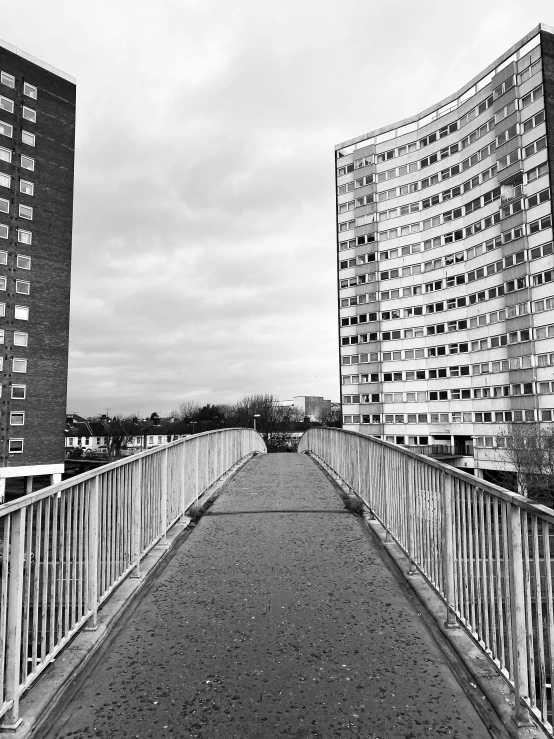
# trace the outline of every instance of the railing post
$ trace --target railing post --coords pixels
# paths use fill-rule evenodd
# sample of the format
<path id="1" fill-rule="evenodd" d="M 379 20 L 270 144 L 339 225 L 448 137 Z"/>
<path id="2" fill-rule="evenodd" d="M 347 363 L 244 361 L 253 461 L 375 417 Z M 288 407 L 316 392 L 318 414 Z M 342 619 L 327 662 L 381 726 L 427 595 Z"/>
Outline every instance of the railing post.
<path id="1" fill-rule="evenodd" d="M 181 492 L 180 499 L 181 517 L 185 516 L 186 504 L 186 470 L 185 466 L 186 460 L 186 443 L 187 442 L 183 441 L 180 446 L 180 454 Z"/>
<path id="2" fill-rule="evenodd" d="M 448 628 L 456 628 L 458 624 L 455 612 L 455 589 L 454 566 L 454 543 L 453 530 L 454 526 L 453 513 L 453 478 L 448 474 L 442 471 L 443 491 L 443 552 L 444 582 L 445 595 L 447 610 L 445 626 Z"/>
<path id="3" fill-rule="evenodd" d="M 89 512 L 88 545 L 88 572 L 87 595 L 87 610 L 92 612 L 86 626 L 86 630 L 96 630 L 98 627 L 98 561 L 99 549 L 98 545 L 99 539 L 99 474 L 91 482 L 89 489 L 89 500 L 88 504 Z"/>
<path id="4" fill-rule="evenodd" d="M 200 481 L 200 439 L 197 437 L 195 441 L 196 447 L 196 474 L 195 476 L 196 480 L 195 484 L 196 498 L 197 502 L 199 497 Z"/>
<path id="5" fill-rule="evenodd" d="M 168 450 L 167 448 L 162 451 L 161 470 L 161 489 L 160 512 L 160 530 L 161 536 L 158 547 L 167 547 L 167 508 L 168 486 Z"/>
<path id="6" fill-rule="evenodd" d="M 131 577 L 136 578 L 141 578 L 140 567 L 141 543 L 142 515 L 142 473 L 144 458 L 139 458 L 136 462 L 133 476 L 132 499 L 131 550 L 132 561 L 134 562 L 134 567 L 131 573 Z"/>
<path id="7" fill-rule="evenodd" d="M 7 713 L 1 729 L 14 731 L 21 725 L 22 720 L 19 716 L 20 682 L 22 635 L 22 612 L 24 573 L 26 508 L 22 508 L 11 514 L 11 546 L 8 559 L 10 568 L 8 599 L 6 656 L 5 691 L 5 698 L 13 704 Z M 25 658 L 27 657 L 25 648 Z"/>
<path id="8" fill-rule="evenodd" d="M 407 536 L 408 538 L 407 547 L 410 565 L 409 566 L 408 575 L 414 575 L 418 573 L 416 565 L 416 559 L 415 552 L 416 548 L 415 527 L 415 508 L 414 504 L 415 500 L 415 486 L 414 482 L 415 464 L 411 457 L 405 454 L 406 474 L 407 488 L 406 492 L 407 496 L 407 504 L 406 508 L 407 522 Z"/>
<path id="9" fill-rule="evenodd" d="M 389 527 L 390 523 L 389 518 L 389 495 L 386 483 L 387 476 L 385 469 L 385 457 L 389 458 L 388 449 L 383 449 L 380 458 L 379 475 L 383 497 L 383 507 L 385 531 L 386 532 L 385 539 L 385 543 L 391 542 L 393 539 Z"/>
<path id="10" fill-rule="evenodd" d="M 528 697 L 529 678 L 528 673 L 527 638 L 526 625 L 522 535 L 527 535 L 527 532 L 522 532 L 521 519 L 521 510 L 517 505 L 509 504 L 510 509 L 509 544 L 509 566 L 512 631 L 511 635 L 514 659 L 514 674 L 516 715 L 515 720 L 519 726 L 530 724 L 528 710 L 524 702 Z"/>

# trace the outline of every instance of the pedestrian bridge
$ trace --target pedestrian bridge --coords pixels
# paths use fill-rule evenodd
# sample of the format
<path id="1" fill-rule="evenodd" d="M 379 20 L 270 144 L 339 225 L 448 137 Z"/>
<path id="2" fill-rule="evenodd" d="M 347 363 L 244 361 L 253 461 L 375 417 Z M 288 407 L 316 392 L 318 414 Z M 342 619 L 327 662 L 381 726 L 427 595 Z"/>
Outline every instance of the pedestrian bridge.
<path id="1" fill-rule="evenodd" d="M 2 730 L 20 736 L 77 737 L 325 737 L 552 736 L 551 676 L 554 653 L 554 611 L 552 587 L 553 511 L 467 474 L 384 441 L 338 429 L 316 428 L 302 436 L 298 454 L 266 455 L 263 439 L 251 429 L 228 429 L 190 437 L 102 467 L 0 507 L 0 718 Z M 131 605 L 116 597 L 132 581 L 139 582 L 146 562 L 155 555 L 160 561 Z M 215 502 L 192 530 L 188 514 L 216 489 Z M 121 617 L 95 646 L 91 638 L 119 602 Z M 70 674 L 62 675 L 69 643 L 84 667 L 72 661 Z M 363 501 L 364 517 L 351 514 L 343 500 Z M 478 669 L 472 678 L 470 652 Z"/>

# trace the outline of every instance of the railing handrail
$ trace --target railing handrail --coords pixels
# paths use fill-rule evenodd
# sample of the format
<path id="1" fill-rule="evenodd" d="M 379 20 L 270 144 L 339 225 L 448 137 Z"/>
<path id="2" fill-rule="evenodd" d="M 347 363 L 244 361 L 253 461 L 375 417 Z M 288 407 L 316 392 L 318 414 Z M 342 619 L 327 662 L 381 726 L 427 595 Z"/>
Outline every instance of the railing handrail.
<path id="1" fill-rule="evenodd" d="M 99 609 L 116 588 L 129 576 L 140 577 L 141 560 L 156 546 L 165 547 L 169 530 L 180 520 L 203 493 L 252 455 L 268 451 L 263 438 L 254 429 L 233 429 L 212 430 L 174 441 L 110 463 L 0 506 L 0 533 L 4 542 L 0 556 L 0 663 L 5 667 L 0 673 L 0 718 L 4 729 L 14 730 L 20 725 L 19 706 L 20 697 L 85 624 L 96 629 Z"/>
<path id="2" fill-rule="evenodd" d="M 537 718 L 552 737 L 554 720 L 550 691 L 553 678 L 552 652 L 554 641 L 554 511 L 497 485 L 396 444 L 353 431 L 319 427 L 308 430 L 301 439 L 298 452 L 309 452 L 359 496 L 386 531 L 386 541 L 394 540 L 408 557 L 410 565 L 409 573 L 420 572 L 446 605 L 446 626 L 463 625 L 481 650 L 513 687 L 515 695 L 515 720 L 518 725 L 529 722 L 529 716 Z"/>
<path id="3" fill-rule="evenodd" d="M 484 480 L 462 470 L 448 465 L 433 458 L 411 451 L 410 449 L 376 437 L 345 429 L 339 429 L 332 427 L 320 427 L 327 431 L 347 434 L 357 437 L 368 438 L 373 442 L 419 460 L 458 479 L 476 486 L 499 497 L 508 502 L 515 503 L 529 512 L 540 513 L 548 518 L 549 522 L 554 524 L 554 510 L 541 504 L 533 503 L 527 498 L 495 484 Z M 315 429 L 307 429 L 300 441 L 308 434 Z"/>
<path id="4" fill-rule="evenodd" d="M 171 447 L 193 441 L 201 437 L 222 432 L 253 430 L 236 427 L 210 430 L 166 443 L 128 457 L 122 458 L 71 477 L 67 480 L 55 484 L 0 505 L 0 518 L 4 515 L 11 513 L 57 493 L 75 485 L 106 473 L 116 468 L 137 462 L 137 460 L 153 455 Z"/>

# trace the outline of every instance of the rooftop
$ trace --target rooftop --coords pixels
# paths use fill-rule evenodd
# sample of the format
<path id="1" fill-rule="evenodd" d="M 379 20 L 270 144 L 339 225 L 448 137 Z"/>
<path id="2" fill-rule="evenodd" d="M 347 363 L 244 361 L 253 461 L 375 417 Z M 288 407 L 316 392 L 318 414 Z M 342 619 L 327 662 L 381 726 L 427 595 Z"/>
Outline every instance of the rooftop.
<path id="1" fill-rule="evenodd" d="M 36 65 L 41 67 L 54 74 L 76 85 L 76 78 L 37 58 L 8 42 L 0 39 L 0 47 L 4 48 L 9 51 L 22 57 Z"/>

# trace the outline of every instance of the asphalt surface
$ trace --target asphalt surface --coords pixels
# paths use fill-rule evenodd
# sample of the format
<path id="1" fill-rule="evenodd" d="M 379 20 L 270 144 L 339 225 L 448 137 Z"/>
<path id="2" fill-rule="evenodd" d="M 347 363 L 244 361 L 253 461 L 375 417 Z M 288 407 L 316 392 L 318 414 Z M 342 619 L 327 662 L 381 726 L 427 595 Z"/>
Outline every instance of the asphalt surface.
<path id="1" fill-rule="evenodd" d="M 437 737 L 490 738 L 489 733 L 454 677 L 425 626 L 356 517 L 346 511 L 337 492 L 320 469 L 305 455 L 275 454 L 257 456 L 234 477 L 133 611 L 124 617 L 101 652 L 97 665 L 76 686 L 76 696 L 60 709 L 48 738 L 128 737 L 144 739 L 158 737 L 248 739 L 256 737 L 406 739 Z"/>

